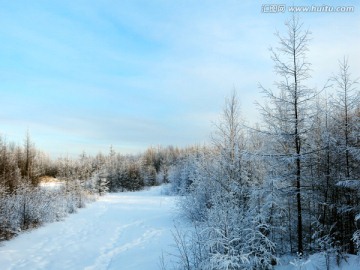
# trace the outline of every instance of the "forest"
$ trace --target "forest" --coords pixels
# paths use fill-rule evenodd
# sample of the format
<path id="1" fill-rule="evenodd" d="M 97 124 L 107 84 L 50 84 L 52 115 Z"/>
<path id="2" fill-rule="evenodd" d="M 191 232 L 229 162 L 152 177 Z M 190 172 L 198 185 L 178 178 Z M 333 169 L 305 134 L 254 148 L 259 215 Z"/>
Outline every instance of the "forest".
<path id="1" fill-rule="evenodd" d="M 175 241 L 180 253 L 179 259 L 183 269 L 271 269 L 277 264 L 279 257 L 285 254 L 296 254 L 300 257 L 307 254 L 322 253 L 328 262 L 334 257 L 339 263 L 348 254 L 360 254 L 360 110 L 358 80 L 351 72 L 351 60 L 346 57 L 338 61 L 338 67 L 334 66 L 334 73 L 320 90 L 309 85 L 310 78 L 314 78 L 308 53 L 311 48 L 311 34 L 295 15 L 285 25 L 285 32 L 276 34 L 277 44 L 270 51 L 276 81 L 258 85 L 266 101 L 256 104 L 263 118 L 256 125 L 247 125 L 241 110 L 241 97 L 234 91 L 226 100 L 223 110 L 211 136 L 211 143 L 184 148 L 172 147 L 151 147 L 140 155 L 123 155 L 110 148 L 108 153 L 89 156 L 84 152 L 77 158 L 62 157 L 53 161 L 44 153 L 36 148 L 28 132 L 22 145 L 17 145 L 0 136 L 0 239 L 9 239 L 21 231 L 38 226 L 44 223 L 63 219 L 67 215 L 107 192 L 136 191 L 144 187 L 168 183 L 170 193 L 180 196 L 179 208 L 193 229 L 191 234 L 175 234 Z M 58 189 L 41 188 L 41 182 L 48 178 L 60 180 L 62 184 Z"/>

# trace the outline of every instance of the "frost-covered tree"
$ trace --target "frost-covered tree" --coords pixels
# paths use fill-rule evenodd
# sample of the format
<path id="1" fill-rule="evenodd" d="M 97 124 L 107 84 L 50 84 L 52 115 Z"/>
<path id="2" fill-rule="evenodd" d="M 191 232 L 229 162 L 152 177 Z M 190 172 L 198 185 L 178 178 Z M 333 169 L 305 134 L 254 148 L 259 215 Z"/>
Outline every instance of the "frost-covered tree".
<path id="1" fill-rule="evenodd" d="M 108 174 L 104 171 L 106 170 L 103 170 L 96 172 L 93 177 L 93 180 L 95 185 L 94 189 L 98 195 L 102 196 L 106 194 L 109 190 L 109 185 Z"/>
<path id="2" fill-rule="evenodd" d="M 235 92 L 226 101 L 221 118 L 212 137 L 213 141 L 212 147 L 203 150 L 202 154 L 193 156 L 187 166 L 182 165 L 172 177 L 179 177 L 177 186 L 181 186 L 182 181 L 190 185 L 185 190 L 189 193 L 182 199 L 182 208 L 186 215 L 199 229 L 192 245 L 196 247 L 200 243 L 204 248 L 201 255 L 195 254 L 196 258 L 201 258 L 201 262 L 197 261 L 198 269 L 270 269 L 273 260 L 274 246 L 268 235 L 267 215 L 262 211 L 268 211 L 262 206 L 264 198 L 262 194 L 254 192 L 262 185 L 262 174 L 256 171 L 254 161 L 247 157 L 246 138 L 243 130 L 239 107 L 239 100 Z M 191 171 L 186 174 L 182 173 L 182 170 Z M 195 166 L 188 166 L 190 163 Z"/>
<path id="3" fill-rule="evenodd" d="M 360 159 L 360 151 L 358 147 L 359 133 L 359 119 L 356 113 L 360 100 L 360 94 L 357 88 L 358 80 L 352 78 L 350 71 L 350 67 L 348 63 L 348 59 L 344 57 L 343 61 L 339 61 L 339 73 L 332 78 L 336 92 L 336 96 L 332 101 L 332 105 L 334 109 L 334 116 L 335 128 L 337 132 L 334 136 L 339 150 L 339 173 L 341 173 L 340 177 L 344 180 L 350 180 L 353 175 L 359 172 L 357 165 Z"/>
<path id="4" fill-rule="evenodd" d="M 169 170 L 169 181 L 171 184 L 171 193 L 176 194 L 186 195 L 189 191 L 189 189 L 194 180 L 197 176 L 198 162 L 197 153 L 187 152 L 183 156 L 179 158 L 176 164 L 171 166 Z"/>
<path id="5" fill-rule="evenodd" d="M 17 154 L 17 150 L 14 146 L 10 145 L 0 136 L 0 188 L 9 193 L 13 193 L 18 185 L 21 184 L 22 178 L 20 169 L 18 165 L 19 161 Z"/>
<path id="6" fill-rule="evenodd" d="M 303 29 L 303 25 L 299 19 L 295 15 L 285 24 L 287 30 L 286 35 L 276 34 L 279 41 L 279 47 L 271 49 L 272 59 L 274 62 L 275 73 L 279 76 L 279 80 L 275 84 L 278 89 L 277 94 L 270 89 L 260 86 L 261 89 L 268 101 L 268 105 L 260 106 L 265 124 L 265 133 L 268 135 L 267 140 L 271 146 L 271 152 L 267 154 L 278 161 L 281 167 L 278 171 L 279 176 L 282 175 L 284 181 L 288 181 L 289 192 L 288 192 L 290 203 L 296 203 L 296 214 L 297 248 L 298 252 L 302 253 L 304 249 L 303 240 L 303 183 L 305 175 L 303 160 L 306 153 L 306 136 L 309 130 L 310 107 L 315 94 L 313 90 L 307 86 L 307 81 L 310 77 L 310 64 L 306 57 L 308 46 L 310 32 Z"/>
<path id="7" fill-rule="evenodd" d="M 341 230 L 341 239 L 343 243 L 349 241 L 353 235 L 356 244 L 356 237 L 358 233 L 353 234 L 356 229 L 354 222 L 359 223 L 359 216 L 360 208 L 358 207 L 360 200 L 360 170 L 359 166 L 360 160 L 360 153 L 359 136 L 360 132 L 359 125 L 360 120 L 357 111 L 359 107 L 360 95 L 358 88 L 358 80 L 352 78 L 350 71 L 350 67 L 345 57 L 339 64 L 339 72 L 333 78 L 336 95 L 332 101 L 332 105 L 334 108 L 333 116 L 334 130 L 333 137 L 335 142 L 336 160 L 336 165 L 339 183 L 338 184 L 342 189 L 343 195 L 338 206 L 338 211 L 344 220 Z M 349 249 L 351 253 L 355 253 L 355 247 L 350 240 Z"/>

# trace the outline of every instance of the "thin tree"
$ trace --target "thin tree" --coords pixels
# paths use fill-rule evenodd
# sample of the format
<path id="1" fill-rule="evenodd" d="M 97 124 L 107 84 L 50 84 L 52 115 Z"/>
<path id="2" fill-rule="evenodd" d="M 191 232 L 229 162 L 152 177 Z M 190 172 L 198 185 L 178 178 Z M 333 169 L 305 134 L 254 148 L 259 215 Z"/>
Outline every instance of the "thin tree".
<path id="1" fill-rule="evenodd" d="M 37 184 L 36 181 L 34 174 L 34 166 L 35 152 L 34 143 L 32 142 L 29 130 L 27 130 L 24 142 L 24 169 L 23 176 L 35 186 Z"/>
<path id="2" fill-rule="evenodd" d="M 343 61 L 339 61 L 339 73 L 331 79 L 334 81 L 337 94 L 337 96 L 333 102 L 335 109 L 337 124 L 337 129 L 341 132 L 337 137 L 338 143 L 342 149 L 344 156 L 343 169 L 343 173 L 346 179 L 350 179 L 352 176 L 351 152 L 350 150 L 356 139 L 357 138 L 352 138 L 353 131 L 356 129 L 356 125 L 358 120 L 356 116 L 356 110 L 360 99 L 359 92 L 356 87 L 358 83 L 358 79 L 352 80 L 349 68 L 348 59 L 344 57 Z"/>
<path id="3" fill-rule="evenodd" d="M 302 183 L 303 171 L 302 156 L 304 153 L 305 137 L 308 130 L 307 128 L 311 101 L 315 97 L 314 91 L 306 86 L 306 82 L 310 77 L 310 64 L 307 60 L 306 55 L 308 47 L 310 32 L 307 30 L 303 30 L 303 25 L 295 14 L 289 21 L 285 23 L 287 30 L 286 36 L 276 32 L 276 35 L 279 40 L 279 45 L 276 49 L 271 48 L 271 55 L 275 65 L 275 72 L 281 79 L 275 84 L 280 92 L 277 96 L 273 91 L 260 85 L 261 90 L 270 101 L 271 106 L 260 106 L 267 128 L 267 133 L 271 136 L 274 143 L 274 155 L 283 161 L 284 165 L 282 169 L 286 171 L 287 178 L 292 176 L 293 180 L 292 186 L 295 192 L 289 194 L 295 194 L 296 198 L 297 218 L 297 248 L 299 253 L 303 253 L 303 234 Z"/>
<path id="4" fill-rule="evenodd" d="M 336 96 L 333 100 L 332 104 L 334 108 L 334 136 L 336 143 L 335 149 L 337 153 L 339 177 L 340 181 L 339 185 L 343 187 L 344 196 L 344 200 L 340 206 L 340 209 L 348 208 L 353 210 L 341 212 L 344 221 L 342 230 L 343 242 L 349 242 L 349 252 L 354 254 L 355 250 L 353 242 L 349 240 L 355 229 L 354 225 L 355 213 L 359 211 L 357 208 L 359 197 L 357 193 L 359 189 L 358 179 L 360 178 L 360 174 L 358 170 L 360 158 L 360 150 L 358 146 L 359 131 L 358 126 L 359 120 L 356 114 L 359 102 L 359 92 L 357 88 L 358 80 L 352 78 L 347 58 L 339 62 L 339 71 L 337 75 L 332 78 L 336 92 Z"/>

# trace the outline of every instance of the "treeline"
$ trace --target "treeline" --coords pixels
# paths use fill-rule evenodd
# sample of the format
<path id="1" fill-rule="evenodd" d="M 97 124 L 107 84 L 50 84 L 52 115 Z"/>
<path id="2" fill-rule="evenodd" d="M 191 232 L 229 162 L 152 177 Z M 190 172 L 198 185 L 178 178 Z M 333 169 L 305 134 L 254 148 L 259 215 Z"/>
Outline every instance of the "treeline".
<path id="1" fill-rule="evenodd" d="M 347 58 L 339 61 L 339 69 L 329 80 L 323 89 L 317 90 L 307 85 L 311 74 L 310 63 L 306 57 L 310 38 L 308 31 L 304 30 L 300 21 L 294 17 L 286 24 L 285 35 L 278 34 L 279 46 L 271 51 L 277 77 L 275 91 L 259 85 L 266 99 L 265 104 L 258 104 L 264 120 L 254 127 L 246 126 L 239 109 L 239 97 L 234 93 L 226 102 L 221 119 L 214 132 L 212 145 L 186 154 L 168 171 L 173 192 L 183 195 L 180 206 L 183 213 L 195 227 L 191 234 L 178 231 L 174 234 L 179 253 L 180 269 L 272 269 L 281 255 L 291 253 L 301 255 L 321 252 L 324 256 L 323 269 L 329 269 L 331 260 L 341 261 L 345 253 L 360 254 L 360 107 L 358 81 L 352 77 Z"/>
<path id="2" fill-rule="evenodd" d="M 108 192 L 129 191 L 139 190 L 146 186 L 153 186 L 168 182 L 168 168 L 176 163 L 179 155 L 183 151 L 173 147 L 161 148 L 149 148 L 145 153 L 135 156 L 116 153 L 111 146 L 109 153 L 105 155 L 100 153 L 92 157 L 83 152 L 78 158 L 62 157 L 55 160 L 50 159 L 47 155 L 36 148 L 28 132 L 22 145 L 17 145 L 0 136 L 0 240 L 9 239 L 21 231 L 38 226 L 46 222 L 51 222 L 63 219 L 67 214 L 76 212 L 76 209 L 85 207 L 86 202 L 91 201 Z"/>

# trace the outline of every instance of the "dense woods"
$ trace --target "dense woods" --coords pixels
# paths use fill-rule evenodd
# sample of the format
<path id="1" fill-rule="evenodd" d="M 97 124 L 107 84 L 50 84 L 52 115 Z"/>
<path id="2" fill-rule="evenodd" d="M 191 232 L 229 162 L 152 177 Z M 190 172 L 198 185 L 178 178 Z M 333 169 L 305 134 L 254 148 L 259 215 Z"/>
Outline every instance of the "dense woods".
<path id="1" fill-rule="evenodd" d="M 78 158 L 62 157 L 54 161 L 36 148 L 28 132 L 25 137 L 23 145 L 16 145 L 0 136 L 0 239 L 8 239 L 22 230 L 60 219 L 82 207 L 89 201 L 108 192 L 135 191 L 144 187 L 169 183 L 169 193 L 180 195 L 180 207 L 184 217 L 194 226 L 191 235 L 175 234 L 175 239 L 181 253 L 179 265 L 182 269 L 272 269 L 281 255 L 291 253 L 300 255 L 321 252 L 327 259 L 334 258 L 341 260 L 346 253 L 360 253 L 360 110 L 358 81 L 350 69 L 351 59 L 342 58 L 322 90 L 309 86 L 309 80 L 313 75 L 310 68 L 311 60 L 306 57 L 310 46 L 310 34 L 295 16 L 287 24 L 284 34 L 277 33 L 279 43 L 271 52 L 276 78 L 275 89 L 268 88 L 269 83 L 259 86 L 266 99 L 265 104 L 258 104 L 263 121 L 251 127 L 245 125 L 240 110 L 241 97 L 234 92 L 226 101 L 223 111 L 211 137 L 212 143 L 205 146 L 197 146 L 181 149 L 173 147 L 152 147 L 138 155 L 120 155 L 111 146 L 108 153 L 89 156 L 84 152 Z M 60 183 L 55 189 L 40 185 L 50 179 Z"/>

